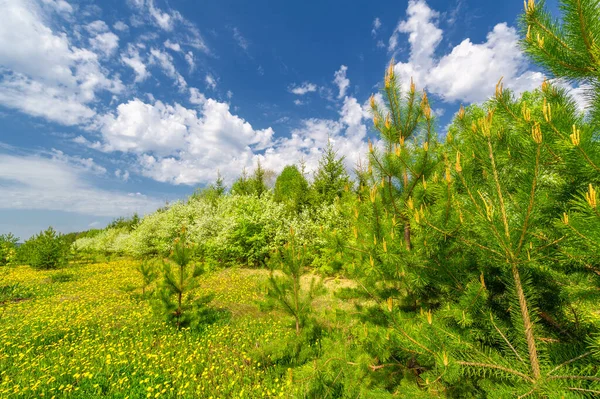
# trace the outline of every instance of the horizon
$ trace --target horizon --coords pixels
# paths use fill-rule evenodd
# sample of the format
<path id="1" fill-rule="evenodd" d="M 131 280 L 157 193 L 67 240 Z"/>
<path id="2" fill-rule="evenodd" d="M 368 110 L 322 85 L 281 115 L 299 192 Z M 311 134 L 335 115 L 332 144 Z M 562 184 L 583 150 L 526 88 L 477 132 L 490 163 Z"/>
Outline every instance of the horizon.
<path id="1" fill-rule="evenodd" d="M 218 170 L 229 186 L 244 168 L 251 170 L 259 159 L 263 166 L 278 173 L 287 165 L 305 161 L 309 172 L 314 170 L 329 137 L 349 168 L 366 153 L 367 139 L 374 136 L 367 104 L 370 96 L 381 88 L 383 72 L 392 58 L 396 71 L 406 85 L 412 76 L 419 90 L 426 89 L 437 119 L 438 135 L 442 136 L 461 104 L 482 103 L 493 94 L 495 84 L 501 76 L 506 87 L 518 93 L 539 87 L 545 77 L 520 50 L 517 19 L 523 8 L 522 2 L 492 3 L 458 0 L 452 2 L 416 0 L 347 6 L 343 2 L 285 4 L 262 1 L 250 3 L 231 1 L 200 6 L 192 1 L 168 2 L 148 0 L 85 2 L 58 0 L 4 0 L 0 6 L 8 21 L 0 26 L 0 119 L 4 127 L 0 139 L 0 234 L 11 232 L 22 242 L 50 225 L 62 233 L 101 228 L 117 217 L 149 213 L 169 202 L 187 198 L 194 190 L 215 181 Z M 558 14 L 555 0 L 547 5 Z"/>

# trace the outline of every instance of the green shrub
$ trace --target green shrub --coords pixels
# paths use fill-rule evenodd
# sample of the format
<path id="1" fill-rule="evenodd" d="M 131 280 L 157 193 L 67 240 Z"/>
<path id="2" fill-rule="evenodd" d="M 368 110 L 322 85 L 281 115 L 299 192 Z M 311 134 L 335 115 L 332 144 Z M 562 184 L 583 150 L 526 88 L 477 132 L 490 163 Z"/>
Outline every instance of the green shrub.
<path id="1" fill-rule="evenodd" d="M 60 234 L 57 234 L 53 228 L 49 227 L 48 229 L 29 239 L 20 249 L 22 252 L 20 258 L 24 263 L 28 263 L 31 267 L 39 269 L 53 269 L 58 268 L 66 264 L 69 247 Z"/>
<path id="2" fill-rule="evenodd" d="M 0 235 L 0 266 L 7 265 L 13 263 L 16 257 L 17 248 L 16 245 L 18 240 L 15 236 L 10 233 Z"/>

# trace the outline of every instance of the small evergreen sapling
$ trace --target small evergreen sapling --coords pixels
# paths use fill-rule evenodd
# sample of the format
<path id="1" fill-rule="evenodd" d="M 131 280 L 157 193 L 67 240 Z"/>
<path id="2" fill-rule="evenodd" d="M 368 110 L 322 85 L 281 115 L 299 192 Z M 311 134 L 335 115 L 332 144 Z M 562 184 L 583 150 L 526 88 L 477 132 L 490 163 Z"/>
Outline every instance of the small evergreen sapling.
<path id="1" fill-rule="evenodd" d="M 138 270 L 141 275 L 142 279 L 142 296 L 145 297 L 147 288 L 158 278 L 158 271 L 153 263 L 145 258 L 138 266 Z"/>
<path id="2" fill-rule="evenodd" d="M 303 287 L 302 278 L 306 273 L 307 263 L 307 252 L 305 247 L 298 246 L 293 228 L 291 228 L 289 240 L 283 247 L 279 249 L 270 261 L 271 272 L 269 278 L 269 286 L 267 290 L 267 298 L 266 307 L 279 309 L 294 318 L 296 334 L 300 335 L 302 329 L 307 323 L 312 322 L 312 300 L 323 291 L 323 284 L 313 276 L 307 289 Z"/>
<path id="3" fill-rule="evenodd" d="M 197 297 L 194 291 L 198 286 L 198 278 L 204 271 L 202 267 L 193 262 L 193 251 L 187 239 L 185 226 L 175 241 L 174 248 L 168 261 L 164 264 L 162 288 L 159 292 L 159 302 L 162 312 L 166 317 L 168 321 L 172 323 L 179 329 L 183 327 L 192 327 L 206 321 L 210 312 L 206 306 L 213 298 L 209 295 Z"/>

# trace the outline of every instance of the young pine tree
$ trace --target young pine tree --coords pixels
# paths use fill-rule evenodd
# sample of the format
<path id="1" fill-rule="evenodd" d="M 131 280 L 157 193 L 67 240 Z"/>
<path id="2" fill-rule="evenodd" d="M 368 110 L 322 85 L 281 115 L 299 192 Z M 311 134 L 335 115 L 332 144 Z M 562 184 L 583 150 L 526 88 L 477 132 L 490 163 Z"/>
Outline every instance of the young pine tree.
<path id="1" fill-rule="evenodd" d="M 303 286 L 302 277 L 306 275 L 308 265 L 306 248 L 298 245 L 293 228 L 291 228 L 288 242 L 276 252 L 275 256 L 270 259 L 269 265 L 271 270 L 267 292 L 266 308 L 277 308 L 294 318 L 296 334 L 300 335 L 302 328 L 308 323 L 312 323 L 312 303 L 316 295 L 322 292 L 323 286 L 314 276 L 310 281 L 308 289 Z"/>
<path id="2" fill-rule="evenodd" d="M 204 272 L 203 268 L 192 261 L 193 251 L 187 239 L 187 234 L 184 226 L 175 242 L 174 248 L 169 260 L 164 264 L 162 288 L 159 292 L 159 303 L 162 312 L 168 321 L 172 323 L 179 329 L 183 327 L 193 327 L 205 321 L 209 311 L 206 306 L 212 298 L 208 295 L 197 297 L 198 277 Z"/>
<path id="3" fill-rule="evenodd" d="M 312 186 L 315 196 L 314 200 L 316 204 L 328 203 L 332 203 L 334 199 L 340 197 L 350 182 L 348 174 L 344 166 L 344 157 L 338 157 L 330 140 L 329 140 L 324 152 L 319 162 L 319 168 L 315 171 Z"/>

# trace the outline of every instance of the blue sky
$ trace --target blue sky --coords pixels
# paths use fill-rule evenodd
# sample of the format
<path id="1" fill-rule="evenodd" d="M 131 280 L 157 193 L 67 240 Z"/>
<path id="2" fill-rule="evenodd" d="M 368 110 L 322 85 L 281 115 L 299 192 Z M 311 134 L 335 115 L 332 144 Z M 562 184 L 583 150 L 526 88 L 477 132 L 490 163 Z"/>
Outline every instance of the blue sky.
<path id="1" fill-rule="evenodd" d="M 544 76 L 533 68 L 517 47 L 516 21 L 523 7 L 522 2 L 441 1 L 347 2 L 229 1 L 212 2 L 147 0 L 109 1 L 41 0 L 0 0 L 3 21 L 0 31 L 0 233 L 12 232 L 24 239 L 50 225 L 64 232 L 101 227 L 117 216 L 149 212 L 169 201 L 174 201 L 215 180 L 218 171 L 231 183 L 245 166 L 249 171 L 259 158 L 266 168 L 279 171 L 286 165 L 304 160 L 311 171 L 329 137 L 350 168 L 364 153 L 366 139 L 373 134 L 366 103 L 371 93 L 376 93 L 391 57 L 397 62 L 395 69 L 405 83 L 413 77 L 418 87 L 428 89 L 441 134 L 460 104 L 485 101 L 502 75 L 506 86 L 520 92 L 538 87 Z"/>

